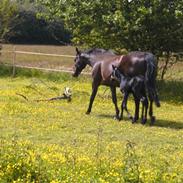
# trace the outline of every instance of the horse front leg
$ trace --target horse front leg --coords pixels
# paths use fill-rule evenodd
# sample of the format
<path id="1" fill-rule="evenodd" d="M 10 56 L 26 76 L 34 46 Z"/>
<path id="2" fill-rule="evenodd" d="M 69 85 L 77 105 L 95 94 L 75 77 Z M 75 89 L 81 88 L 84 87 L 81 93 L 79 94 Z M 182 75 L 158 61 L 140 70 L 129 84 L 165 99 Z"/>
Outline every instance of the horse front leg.
<path id="1" fill-rule="evenodd" d="M 92 108 L 93 102 L 97 93 L 99 85 L 94 83 L 92 85 L 92 93 L 90 97 L 90 100 L 88 108 L 86 114 L 90 114 Z"/>
<path id="2" fill-rule="evenodd" d="M 117 101 L 116 92 L 116 87 L 114 86 L 112 86 L 110 87 L 112 95 L 112 100 L 115 106 L 116 115 L 115 118 L 119 120 L 120 120 L 119 115 L 119 109 L 117 105 Z"/>

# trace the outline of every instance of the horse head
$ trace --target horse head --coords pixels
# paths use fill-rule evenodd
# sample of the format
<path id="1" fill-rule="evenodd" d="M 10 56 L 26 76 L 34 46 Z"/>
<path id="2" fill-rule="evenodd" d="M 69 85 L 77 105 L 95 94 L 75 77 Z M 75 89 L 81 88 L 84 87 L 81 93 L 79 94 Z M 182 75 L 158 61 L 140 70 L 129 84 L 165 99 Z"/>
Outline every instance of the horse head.
<path id="1" fill-rule="evenodd" d="M 77 48 L 76 49 L 76 56 L 74 60 L 75 64 L 74 66 L 74 70 L 73 77 L 78 77 L 84 68 L 86 67 L 88 58 L 87 59 L 87 54 L 83 53 Z"/>
<path id="2" fill-rule="evenodd" d="M 93 48 L 83 51 L 83 52 L 76 48 L 76 56 L 74 60 L 75 61 L 74 70 L 73 76 L 76 77 L 80 76 L 79 75 L 86 66 L 87 64 L 93 67 L 97 62 L 102 61 L 111 56 L 113 56 L 116 54 L 113 51 L 109 50 L 102 49 L 98 48 Z"/>

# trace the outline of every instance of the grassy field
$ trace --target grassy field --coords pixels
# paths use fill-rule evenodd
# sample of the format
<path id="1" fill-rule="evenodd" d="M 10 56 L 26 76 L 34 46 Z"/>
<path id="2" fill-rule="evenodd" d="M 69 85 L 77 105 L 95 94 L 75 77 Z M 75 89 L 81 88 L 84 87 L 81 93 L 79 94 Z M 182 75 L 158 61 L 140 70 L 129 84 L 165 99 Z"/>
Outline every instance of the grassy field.
<path id="1" fill-rule="evenodd" d="M 127 118 L 119 122 L 113 119 L 114 111 L 114 107 L 111 101 L 110 92 L 105 87 L 101 87 L 95 101 L 91 115 L 85 115 L 88 104 L 91 91 L 91 79 L 82 77 L 74 80 L 70 75 L 64 74 L 42 73 L 35 71 L 18 70 L 17 78 L 10 78 L 8 72 L 1 68 L 0 104 L 0 182 L 73 182 L 143 182 L 183 182 L 183 81 L 168 81 L 158 84 L 161 102 L 161 108 L 155 108 L 154 110 L 157 120 L 154 126 L 149 126 L 149 122 L 144 126 L 139 123 L 133 125 Z M 45 99 L 61 95 L 66 86 L 71 87 L 73 95 L 71 103 L 64 100 L 48 102 L 36 102 L 37 99 Z M 129 100 L 129 108 L 133 113 L 133 100 Z M 24 95 L 28 98 L 28 101 L 16 94 L 18 93 Z M 119 106 L 121 99 L 121 95 L 118 90 Z"/>
<path id="2" fill-rule="evenodd" d="M 70 182 L 157 182 L 183 182 L 183 68 L 183 63 L 179 62 L 168 71 L 165 82 L 158 82 L 158 86 L 160 94 L 161 108 L 155 108 L 154 110 L 157 120 L 154 126 L 149 126 L 149 121 L 144 127 L 139 122 L 133 126 L 127 118 L 119 122 L 113 119 L 114 111 L 114 107 L 111 101 L 111 97 L 110 90 L 103 87 L 100 88 L 93 107 L 91 115 L 85 115 L 91 92 L 91 78 L 85 77 L 81 77 L 77 79 L 72 78 L 71 75 L 58 73 L 44 73 L 34 70 L 28 70 L 16 69 L 16 77 L 11 79 L 12 72 L 11 68 L 0 67 L 1 80 L 0 93 L 0 176 L 0 182 Z M 28 66 L 59 69 L 64 68 L 72 69 L 73 59 L 29 55 L 31 56 L 20 55 L 16 55 L 17 64 Z M 22 45 L 16 45 L 16 50 L 24 51 L 59 54 L 75 55 L 75 48 L 71 47 Z M 73 95 L 71 103 L 66 101 L 36 102 L 36 100 L 49 98 L 62 95 L 65 86 L 72 88 Z M 3 54 L 0 58 L 2 62 L 12 63 L 13 54 Z M 130 111 L 134 113 L 134 106 L 132 98 L 128 103 Z M 13 45 L 3 45 L 3 50 L 13 50 Z M 122 97 L 118 89 L 118 104 L 120 104 Z M 21 94 L 27 97 L 28 101 L 19 95 L 16 94 Z"/>

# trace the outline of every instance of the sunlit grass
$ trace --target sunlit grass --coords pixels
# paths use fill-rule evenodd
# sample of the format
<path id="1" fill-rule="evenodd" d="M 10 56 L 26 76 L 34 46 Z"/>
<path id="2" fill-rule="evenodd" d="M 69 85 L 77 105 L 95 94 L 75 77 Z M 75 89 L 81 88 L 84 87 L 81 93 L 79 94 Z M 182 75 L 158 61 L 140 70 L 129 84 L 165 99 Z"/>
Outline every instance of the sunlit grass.
<path id="1" fill-rule="evenodd" d="M 18 182 L 29 182 L 33 181 L 42 182 L 146 182 L 183 182 L 183 175 L 183 104 L 181 92 L 183 89 L 182 83 L 159 83 L 161 103 L 161 108 L 154 108 L 154 112 L 157 120 L 154 126 L 149 126 L 149 122 L 144 126 L 139 123 L 133 125 L 127 118 L 119 122 L 113 119 L 114 113 L 114 107 L 111 101 L 110 94 L 110 90 L 105 87 L 100 87 L 98 94 L 94 103 L 91 115 L 85 115 L 87 108 L 91 91 L 91 79 L 82 77 L 78 79 L 74 79 L 70 76 L 65 74 L 56 75 L 52 75 L 45 77 L 43 73 L 38 77 L 23 77 L 19 75 L 15 78 L 5 77 L 0 79 L 0 127 L 1 131 L 0 136 L 0 178 L 1 182 L 11 182 L 15 180 Z M 61 95 L 66 86 L 71 88 L 73 93 L 72 100 L 70 103 L 65 100 L 46 102 L 36 102 L 37 99 L 45 99 Z M 128 108 L 133 112 L 134 108 L 133 100 L 131 99 L 128 104 Z M 121 98 L 121 94 L 118 89 L 118 103 L 120 106 Z M 25 95 L 29 101 L 15 94 L 17 93 Z"/>

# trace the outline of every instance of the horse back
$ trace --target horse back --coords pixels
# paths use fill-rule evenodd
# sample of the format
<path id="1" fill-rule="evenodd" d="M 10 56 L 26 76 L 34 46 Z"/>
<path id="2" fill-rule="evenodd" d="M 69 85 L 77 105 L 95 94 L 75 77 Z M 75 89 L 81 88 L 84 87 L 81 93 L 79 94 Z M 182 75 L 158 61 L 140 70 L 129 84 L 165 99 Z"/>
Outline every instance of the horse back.
<path id="1" fill-rule="evenodd" d="M 142 75 L 144 76 L 146 71 L 147 63 L 146 65 L 145 55 L 146 57 L 146 52 L 132 52 L 124 56 L 120 62 L 118 67 L 119 69 L 124 75 L 134 77 L 132 76 Z"/>

